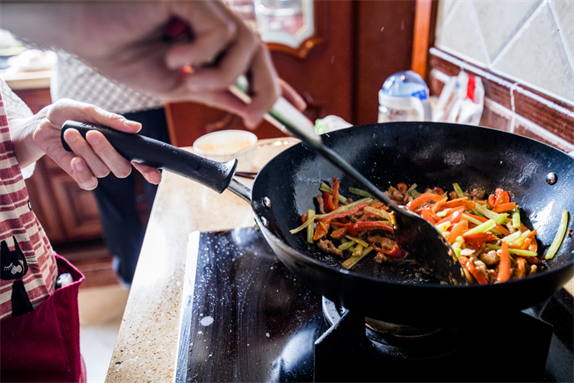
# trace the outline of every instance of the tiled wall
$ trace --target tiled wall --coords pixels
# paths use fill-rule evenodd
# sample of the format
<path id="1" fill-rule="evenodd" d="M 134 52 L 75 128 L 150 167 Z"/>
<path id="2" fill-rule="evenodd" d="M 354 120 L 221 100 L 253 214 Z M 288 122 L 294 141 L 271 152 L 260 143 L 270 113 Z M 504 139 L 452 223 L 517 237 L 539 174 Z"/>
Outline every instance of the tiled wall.
<path id="1" fill-rule="evenodd" d="M 430 53 L 431 70 L 429 82 L 432 92 L 438 95 L 449 76 L 457 75 L 462 68 L 482 78 L 485 89 L 485 106 L 480 124 L 527 136 L 547 143 L 567 152 L 574 151 L 574 0 L 439 0 L 438 7 L 435 46 Z"/>
<path id="2" fill-rule="evenodd" d="M 535 89 L 541 90 L 574 104 L 574 0 L 457 0 L 440 0 L 437 19 L 436 40 L 435 45 L 440 48 L 504 76 L 524 83 Z"/>

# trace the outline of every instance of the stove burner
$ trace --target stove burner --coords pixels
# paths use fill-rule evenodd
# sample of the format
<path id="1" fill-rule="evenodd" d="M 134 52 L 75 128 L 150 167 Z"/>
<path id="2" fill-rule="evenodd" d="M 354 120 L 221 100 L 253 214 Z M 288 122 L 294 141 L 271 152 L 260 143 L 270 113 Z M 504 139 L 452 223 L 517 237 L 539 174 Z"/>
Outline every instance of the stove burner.
<path id="1" fill-rule="evenodd" d="M 235 381 L 239 382 L 266 381 L 274 382 L 371 381 L 525 381 L 561 382 L 573 381 L 573 358 L 572 296 L 563 289 L 549 300 L 523 312 L 500 314 L 486 322 L 454 328 L 418 328 L 374 321 L 340 307 L 310 290 L 275 257 L 261 234 L 252 229 L 238 229 L 216 233 L 194 233 L 191 237 L 183 290 L 183 304 L 176 373 L 176 383 Z"/>
<path id="2" fill-rule="evenodd" d="M 323 314 L 332 327 L 315 342 L 315 381 L 519 381 L 541 381 L 553 328 L 546 323 L 522 312 L 501 317 L 491 326 L 485 323 L 457 328 L 422 328 L 400 325 L 364 317 L 340 307 L 323 297 L 322 302 Z M 529 355 L 528 369 L 524 364 L 523 355 Z"/>

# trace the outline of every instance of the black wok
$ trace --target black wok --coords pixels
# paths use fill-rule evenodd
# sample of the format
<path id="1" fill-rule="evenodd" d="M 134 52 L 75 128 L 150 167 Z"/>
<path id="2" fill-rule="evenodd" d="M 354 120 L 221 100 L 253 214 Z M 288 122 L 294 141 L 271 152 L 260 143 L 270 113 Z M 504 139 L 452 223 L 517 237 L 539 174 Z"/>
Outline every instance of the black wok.
<path id="1" fill-rule="evenodd" d="M 288 149 L 269 162 L 257 175 L 251 190 L 251 203 L 257 223 L 270 246 L 285 265 L 311 288 L 336 303 L 366 316 L 395 323 L 424 326 L 449 325 L 492 317 L 496 318 L 499 313 L 525 309 L 549 297 L 574 276 L 574 238 L 567 236 L 554 259 L 548 262 L 547 270 L 526 278 L 493 285 L 452 286 L 435 283 L 410 283 L 420 278 L 403 268 L 376 264 L 369 255 L 350 271 L 339 268 L 340 261 L 322 253 L 315 247 L 307 243 L 304 233 L 293 235 L 288 232 L 300 224 L 300 215 L 313 207 L 313 197 L 317 195 L 320 182 L 335 177 L 341 179 L 341 190 L 354 185 L 331 164 L 301 143 Z M 498 186 L 510 191 L 514 201 L 522 208 L 523 220 L 536 229 L 540 249 L 549 246 L 557 230 L 562 209 L 574 214 L 574 158 L 552 147 L 527 138 L 493 129 L 455 124 L 420 122 L 408 122 L 358 126 L 324 135 L 323 143 L 340 154 L 378 187 L 385 189 L 400 182 L 415 183 L 421 188 L 438 186 L 452 191 L 452 183 L 458 182 L 465 191 L 478 186 L 492 193 Z M 142 159 L 148 164 L 174 170 L 169 158 L 156 159 Z M 193 169 L 194 180 L 200 172 L 194 159 L 184 165 Z M 122 151 L 121 145 L 108 139 L 126 157 L 141 158 Z M 233 165 L 227 164 L 221 173 L 233 174 Z M 547 182 L 549 173 L 555 173 L 555 182 Z M 200 176 L 199 182 L 209 185 L 211 181 Z M 223 175 L 219 176 L 217 189 L 221 189 Z M 571 217 L 568 228 L 574 227 Z M 243 190 L 243 197 L 250 192 Z"/>

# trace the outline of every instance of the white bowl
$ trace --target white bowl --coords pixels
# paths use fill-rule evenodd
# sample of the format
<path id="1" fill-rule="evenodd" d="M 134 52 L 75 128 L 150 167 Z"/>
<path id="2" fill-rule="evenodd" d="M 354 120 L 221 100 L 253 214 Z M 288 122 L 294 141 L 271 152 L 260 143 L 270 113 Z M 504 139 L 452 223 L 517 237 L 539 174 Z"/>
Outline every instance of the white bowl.
<path id="1" fill-rule="evenodd" d="M 222 162 L 228 161 L 247 151 L 256 147 L 258 139 L 255 134 L 244 130 L 221 130 L 204 135 L 198 138 L 193 144 L 193 149 L 196 154 L 215 161 Z"/>

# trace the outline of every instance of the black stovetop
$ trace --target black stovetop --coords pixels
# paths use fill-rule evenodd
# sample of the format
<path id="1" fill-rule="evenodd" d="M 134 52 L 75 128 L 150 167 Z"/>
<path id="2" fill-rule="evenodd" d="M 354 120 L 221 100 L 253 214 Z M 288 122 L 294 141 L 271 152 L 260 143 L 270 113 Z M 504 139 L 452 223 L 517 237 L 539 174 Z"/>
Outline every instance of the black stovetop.
<path id="1" fill-rule="evenodd" d="M 574 380 L 572 296 L 563 289 L 541 304 L 510 317 L 496 318 L 490 330 L 477 334 L 474 329 L 445 330 L 442 338 L 415 348 L 376 342 L 377 335 L 362 326 L 364 319 L 341 308 L 335 308 L 341 315 L 337 320 L 323 314 L 323 308 L 334 305 L 307 288 L 277 259 L 261 234 L 253 229 L 237 229 L 223 232 L 191 233 L 184 285 L 184 298 L 176 370 L 176 382 L 359 381 L 529 381 L 566 382 Z M 361 344 L 348 345 L 346 338 L 361 338 Z"/>

